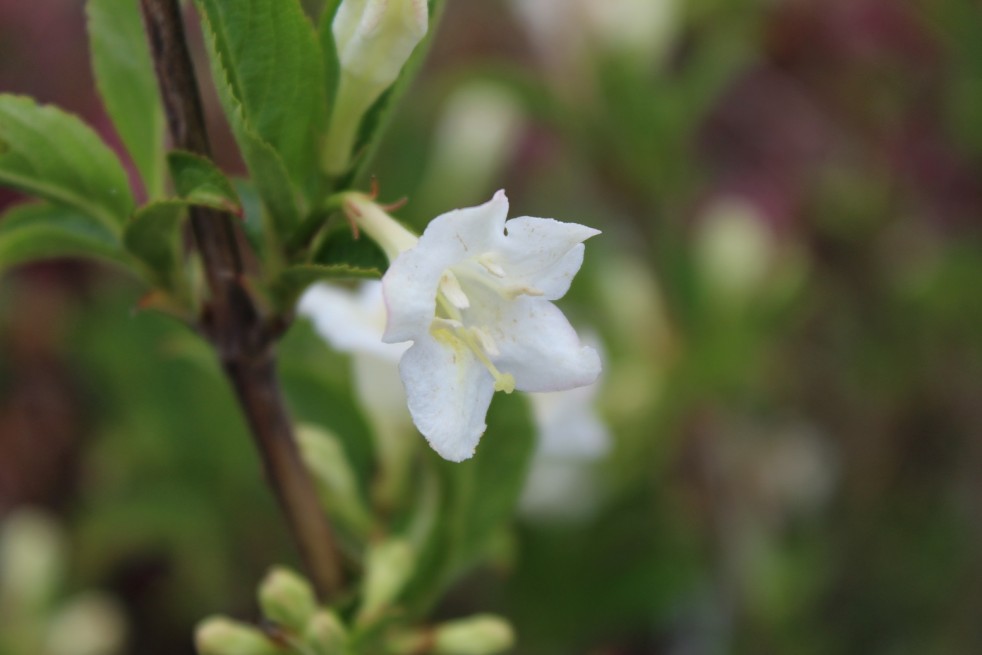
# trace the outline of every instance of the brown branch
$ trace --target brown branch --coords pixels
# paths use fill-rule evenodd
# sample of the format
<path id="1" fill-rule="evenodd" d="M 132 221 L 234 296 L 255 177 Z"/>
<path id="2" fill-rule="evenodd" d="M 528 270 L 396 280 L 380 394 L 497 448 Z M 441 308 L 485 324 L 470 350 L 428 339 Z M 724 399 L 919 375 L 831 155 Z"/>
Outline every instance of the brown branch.
<path id="1" fill-rule="evenodd" d="M 211 340 L 235 391 L 263 460 L 267 477 L 285 514 L 313 582 L 322 597 L 336 595 L 342 583 L 340 561 L 330 526 L 318 502 L 314 484 L 300 457 L 277 378 L 273 346 L 280 331 L 263 319 L 241 282 L 244 272 L 236 227 L 230 214 L 193 206 L 189 211 L 192 231 L 204 262 L 211 301 L 202 318 L 201 329 Z M 140 0 L 171 135 L 174 146 L 209 157 L 209 146 L 202 107 L 185 37 L 178 0 Z"/>

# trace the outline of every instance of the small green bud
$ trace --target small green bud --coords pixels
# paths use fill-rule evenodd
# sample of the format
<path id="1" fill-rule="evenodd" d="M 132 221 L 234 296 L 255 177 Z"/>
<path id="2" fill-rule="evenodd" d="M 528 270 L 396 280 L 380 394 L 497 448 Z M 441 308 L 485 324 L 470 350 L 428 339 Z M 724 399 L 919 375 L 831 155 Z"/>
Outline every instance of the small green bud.
<path id="1" fill-rule="evenodd" d="M 488 614 L 479 614 L 468 618 L 444 623 L 435 628 L 433 653 L 437 655 L 493 655 L 504 651 L 512 647 L 515 640 L 513 628 L 504 618 Z"/>
<path id="2" fill-rule="evenodd" d="M 295 572 L 283 567 L 273 567 L 259 587 L 259 603 L 266 618 L 291 630 L 298 633 L 302 632 L 317 609 L 317 601 L 311 585 Z"/>
<path id="3" fill-rule="evenodd" d="M 409 543 L 402 539 L 393 539 L 370 547 L 367 555 L 365 579 L 363 585 L 363 599 L 358 618 L 361 623 L 369 622 L 376 618 L 378 614 L 392 603 L 407 582 L 415 566 L 415 553 Z"/>
<path id="4" fill-rule="evenodd" d="M 198 625 L 195 635 L 195 644 L 199 655 L 283 655 L 283 651 L 271 641 L 256 627 L 219 616 L 206 619 Z"/>
<path id="5" fill-rule="evenodd" d="M 361 494 L 355 474 L 351 468 L 340 440 L 333 434 L 319 427 L 310 425 L 300 425 L 297 429 L 297 436 L 303 460 L 313 475 L 321 501 L 336 517 L 357 535 L 366 536 L 371 529 L 372 519 Z"/>
<path id="6" fill-rule="evenodd" d="M 317 655 L 341 655 L 344 651 L 345 644 L 347 639 L 347 631 L 338 617 L 332 612 L 325 610 L 319 610 L 309 622 L 304 637 L 304 641 L 313 648 Z"/>

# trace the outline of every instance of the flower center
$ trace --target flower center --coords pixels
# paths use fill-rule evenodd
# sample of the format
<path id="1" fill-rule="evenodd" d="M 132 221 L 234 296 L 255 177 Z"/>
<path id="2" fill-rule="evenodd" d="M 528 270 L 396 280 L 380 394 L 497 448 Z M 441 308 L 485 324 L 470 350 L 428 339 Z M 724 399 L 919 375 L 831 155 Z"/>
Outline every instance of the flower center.
<path id="1" fill-rule="evenodd" d="M 454 271 L 447 269 L 441 277 L 436 296 L 436 313 L 430 330 L 434 337 L 453 347 L 465 347 L 471 351 L 493 376 L 495 383 L 495 390 L 510 393 L 515 389 L 515 380 L 511 373 L 502 373 L 490 358 L 499 354 L 497 345 L 484 326 L 468 325 L 463 310 L 470 308 L 470 300 Z M 485 281 L 476 276 L 475 280 Z"/>

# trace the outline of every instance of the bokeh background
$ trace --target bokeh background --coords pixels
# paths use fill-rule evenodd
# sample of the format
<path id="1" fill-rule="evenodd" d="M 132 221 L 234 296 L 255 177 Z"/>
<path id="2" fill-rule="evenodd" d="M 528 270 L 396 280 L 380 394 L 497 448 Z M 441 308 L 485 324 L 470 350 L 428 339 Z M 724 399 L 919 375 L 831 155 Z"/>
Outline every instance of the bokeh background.
<path id="1" fill-rule="evenodd" d="M 512 619 L 521 638 L 517 653 L 607 655 L 753 653 L 982 653 L 982 9 L 973 0 L 450 0 L 428 63 L 401 105 L 373 166 L 385 198 L 410 197 L 400 217 L 420 227 L 446 209 L 481 203 L 503 186 L 517 215 L 548 216 L 598 227 L 581 274 L 561 307 L 603 346 L 607 365 L 593 402 L 611 438 L 605 455 L 539 461 L 513 529 L 502 536 L 493 561 L 457 585 L 437 610 L 442 617 L 492 609 Z M 63 625 L 100 625 L 106 650 L 146 655 L 190 653 L 193 622 L 216 611 L 254 619 L 253 588 L 269 564 L 296 560 L 231 395 L 207 347 L 173 320 L 136 309 L 142 289 L 119 271 L 88 263 L 57 261 L 21 267 L 0 278 L 0 517 L 23 546 L 5 550 L 8 589 L 42 552 L 62 567 L 47 584 Z M 0 0 L 0 91 L 27 93 L 80 114 L 116 147 L 119 143 L 92 87 L 81 0 Z M 282 345 L 282 372 L 294 412 L 305 421 L 331 423 L 318 398 L 348 394 L 347 364 L 300 321 Z M 213 103 L 213 138 L 227 171 L 243 170 Z M 92 608 L 73 624 L 63 616 L 81 596 Z M 17 203 L 17 194 L 0 189 L 0 207 Z"/>

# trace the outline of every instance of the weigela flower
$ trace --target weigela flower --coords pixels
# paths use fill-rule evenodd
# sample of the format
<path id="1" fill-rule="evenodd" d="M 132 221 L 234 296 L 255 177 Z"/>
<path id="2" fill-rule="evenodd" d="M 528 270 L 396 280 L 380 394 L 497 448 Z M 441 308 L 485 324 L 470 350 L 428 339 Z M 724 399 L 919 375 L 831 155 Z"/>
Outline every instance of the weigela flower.
<path id="1" fill-rule="evenodd" d="M 583 261 L 585 240 L 599 233 L 595 228 L 543 218 L 521 217 L 506 221 L 509 201 L 501 190 L 488 204 L 451 211 L 433 219 L 416 244 L 397 255 L 382 280 L 387 316 L 383 342 L 413 342 L 400 361 L 399 368 L 413 421 L 435 450 L 446 459 L 459 462 L 472 456 L 485 427 L 486 414 L 494 391 L 558 391 L 591 384 L 600 374 L 600 360 L 595 350 L 583 345 L 563 313 L 551 302 L 564 296 Z M 362 208 L 351 216 L 381 243 L 387 238 L 378 228 L 376 216 Z M 396 237 L 404 240 L 404 234 L 396 230 Z"/>

